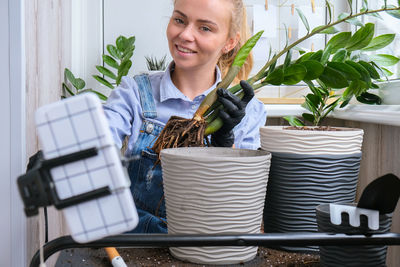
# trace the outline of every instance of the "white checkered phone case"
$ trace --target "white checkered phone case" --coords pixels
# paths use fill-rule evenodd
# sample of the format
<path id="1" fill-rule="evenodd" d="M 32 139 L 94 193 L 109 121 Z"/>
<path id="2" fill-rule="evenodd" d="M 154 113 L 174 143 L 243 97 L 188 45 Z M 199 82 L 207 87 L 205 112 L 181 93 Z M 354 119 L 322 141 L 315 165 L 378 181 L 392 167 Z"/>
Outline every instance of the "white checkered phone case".
<path id="1" fill-rule="evenodd" d="M 106 186 L 111 190 L 112 194 L 62 209 L 71 235 L 75 241 L 82 243 L 88 242 L 108 236 L 122 233 L 132 229 L 138 224 L 138 216 L 130 190 L 130 181 L 119 157 L 120 153 L 114 143 L 99 99 L 94 94 L 88 93 L 68 98 L 39 108 L 36 113 L 36 125 L 45 160 L 96 147 L 98 151 L 98 155 L 56 167 L 50 170 L 58 195 L 61 200 L 85 193 Z"/>

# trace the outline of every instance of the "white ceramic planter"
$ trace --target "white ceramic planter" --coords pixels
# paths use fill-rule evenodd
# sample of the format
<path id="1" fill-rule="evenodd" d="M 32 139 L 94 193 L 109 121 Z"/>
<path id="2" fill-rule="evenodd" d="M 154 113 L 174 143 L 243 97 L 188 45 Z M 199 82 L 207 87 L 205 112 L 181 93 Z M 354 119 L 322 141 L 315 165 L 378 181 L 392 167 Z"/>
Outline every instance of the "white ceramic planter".
<path id="1" fill-rule="evenodd" d="M 271 155 L 265 151 L 261 151 L 225 148 L 177 148 L 162 150 L 161 155 L 168 226 L 168 234 L 217 234 L 228 233 L 232 234 L 259 233 L 261 226 Z M 203 264 L 233 264 L 248 261 L 254 258 L 257 252 L 257 247 L 177 247 L 170 248 L 171 254 L 180 259 Z"/>
<path id="2" fill-rule="evenodd" d="M 271 152 L 289 153 L 310 154 L 321 154 L 325 155 L 329 154 L 338 155 L 360 153 L 363 139 L 363 129 L 340 128 L 344 131 L 323 131 L 301 130 L 294 130 L 284 129 L 288 126 L 265 126 L 260 128 L 261 145 L 262 149 Z"/>

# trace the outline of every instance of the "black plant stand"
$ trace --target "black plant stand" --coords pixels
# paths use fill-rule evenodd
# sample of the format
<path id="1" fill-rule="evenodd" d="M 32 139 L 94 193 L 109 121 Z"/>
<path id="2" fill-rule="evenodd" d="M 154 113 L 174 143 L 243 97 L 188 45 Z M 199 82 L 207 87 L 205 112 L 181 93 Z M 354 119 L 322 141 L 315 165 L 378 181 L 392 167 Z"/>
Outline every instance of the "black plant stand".
<path id="1" fill-rule="evenodd" d="M 306 246 L 311 245 L 315 246 L 344 245 L 400 245 L 400 233 L 391 233 L 368 235 L 353 235 L 322 233 L 271 233 L 267 234 L 226 235 L 178 235 L 156 234 L 125 234 L 107 237 L 100 240 L 88 243 L 77 243 L 69 236 L 60 237 L 45 244 L 43 248 L 44 260 L 48 259 L 51 255 L 59 251 L 70 248 L 92 248 L 115 247 L 175 247 L 204 246 L 263 246 L 267 247 L 280 245 L 287 246 Z M 39 267 L 40 262 L 39 250 L 33 257 L 29 267 Z"/>

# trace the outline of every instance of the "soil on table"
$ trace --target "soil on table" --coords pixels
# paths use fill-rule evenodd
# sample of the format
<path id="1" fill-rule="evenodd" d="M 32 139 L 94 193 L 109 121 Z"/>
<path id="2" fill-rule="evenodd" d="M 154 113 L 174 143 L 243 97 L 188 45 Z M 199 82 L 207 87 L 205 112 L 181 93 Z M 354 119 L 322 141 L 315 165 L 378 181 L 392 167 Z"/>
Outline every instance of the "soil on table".
<path id="1" fill-rule="evenodd" d="M 195 264 L 182 261 L 175 258 L 170 254 L 168 248 L 117 248 L 128 267 L 144 266 L 175 267 L 199 267 L 203 266 L 208 267 L 221 267 L 228 266 L 232 267 L 269 266 L 320 266 L 319 261 L 319 255 L 313 254 L 294 253 L 270 249 L 269 248 L 259 247 L 256 257 L 252 260 L 241 264 L 221 265 L 215 265 Z M 104 249 L 97 249 L 83 248 L 81 249 L 68 249 L 61 252 L 57 262 L 56 267 L 72 267 L 89 266 L 112 267 L 110 262 Z"/>

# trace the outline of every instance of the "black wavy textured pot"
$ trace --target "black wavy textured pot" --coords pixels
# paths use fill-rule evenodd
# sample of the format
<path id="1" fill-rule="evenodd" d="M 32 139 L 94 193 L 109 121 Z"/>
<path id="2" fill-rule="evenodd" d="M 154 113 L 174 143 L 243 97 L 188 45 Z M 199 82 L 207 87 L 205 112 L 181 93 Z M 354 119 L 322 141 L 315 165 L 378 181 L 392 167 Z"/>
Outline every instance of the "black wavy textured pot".
<path id="1" fill-rule="evenodd" d="M 268 233 L 303 232 L 318 232 L 315 210 L 318 205 L 328 203 L 347 202 L 345 203 L 354 202 L 356 194 L 356 190 L 361 158 L 361 153 L 342 155 L 316 155 L 284 153 L 272 153 L 271 166 L 267 190 L 263 217 L 264 221 L 264 232 Z M 296 247 L 285 247 L 282 246 L 274 248 L 297 252 L 318 252 L 318 246 Z"/>
<path id="2" fill-rule="evenodd" d="M 320 246 L 320 260 L 321 266 L 333 267 L 340 266 L 385 266 L 387 249 L 387 246 Z M 318 226 L 318 230 L 322 232 L 357 234 L 365 234 L 384 233 L 389 232 L 392 222 L 392 214 L 381 214 L 379 217 L 379 230 L 370 230 L 368 227 L 367 216 L 360 216 L 360 227 L 354 227 L 349 225 L 349 218 L 347 214 L 342 214 L 342 225 L 335 225 L 330 222 L 330 213 L 329 204 L 323 204 L 317 207 L 316 212 Z"/>

